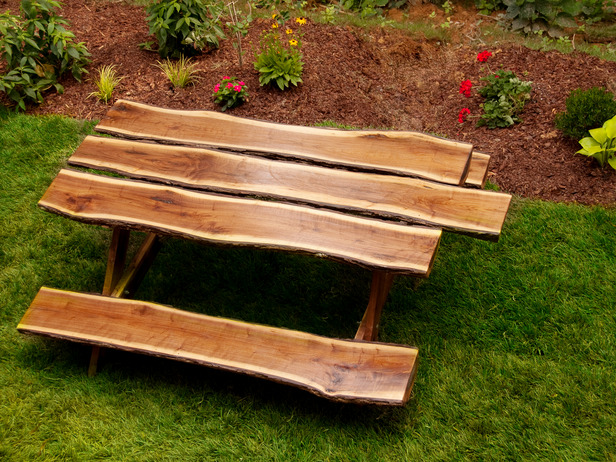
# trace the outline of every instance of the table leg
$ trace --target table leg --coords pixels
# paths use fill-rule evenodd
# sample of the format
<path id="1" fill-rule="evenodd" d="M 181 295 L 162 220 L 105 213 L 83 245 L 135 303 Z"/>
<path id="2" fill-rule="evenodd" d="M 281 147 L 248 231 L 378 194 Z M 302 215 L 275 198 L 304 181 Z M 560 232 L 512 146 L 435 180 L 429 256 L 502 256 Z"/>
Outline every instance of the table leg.
<path id="1" fill-rule="evenodd" d="M 125 271 L 124 269 L 130 234 L 130 230 L 114 228 L 109 253 L 106 275 L 102 294 L 118 298 L 131 298 L 154 260 L 161 246 L 161 240 L 159 236 L 154 234 L 148 234 Z M 101 347 L 93 346 L 88 372 L 89 377 L 95 375 L 101 351 Z"/>
<path id="2" fill-rule="evenodd" d="M 383 307 L 386 301 L 394 279 L 394 274 L 389 272 L 374 270 L 373 274 L 369 302 L 358 330 L 355 336 L 355 340 L 377 341 L 378 333 L 380 319 Z"/>

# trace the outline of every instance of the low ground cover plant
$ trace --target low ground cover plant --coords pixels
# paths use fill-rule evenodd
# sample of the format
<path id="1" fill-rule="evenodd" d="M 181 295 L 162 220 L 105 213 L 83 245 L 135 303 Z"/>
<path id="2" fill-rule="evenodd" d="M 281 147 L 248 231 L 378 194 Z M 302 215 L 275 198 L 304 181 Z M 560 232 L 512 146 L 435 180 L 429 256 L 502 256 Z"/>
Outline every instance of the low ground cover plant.
<path id="1" fill-rule="evenodd" d="M 221 105 L 221 111 L 235 107 L 245 102 L 248 97 L 248 91 L 247 93 L 245 82 L 241 81 L 234 77 L 224 76 L 221 82 L 215 85 L 213 95 L 215 103 Z"/>
<path id="2" fill-rule="evenodd" d="M 555 118 L 555 126 L 570 138 L 578 140 L 589 135 L 589 130 L 596 127 L 600 127 L 605 121 L 616 115 L 616 101 L 613 93 L 603 88 L 595 87 L 587 90 L 578 89 L 571 91 L 565 103 L 566 107 L 565 111 L 557 114 Z"/>
<path id="3" fill-rule="evenodd" d="M 304 18 L 297 18 L 295 22 L 299 27 L 295 30 L 290 27 L 285 26 L 286 21 L 282 15 L 274 14 L 271 29 L 262 33 L 255 59 L 254 68 L 260 72 L 259 80 L 261 85 L 275 85 L 281 90 L 285 90 L 291 85 L 296 86 L 302 82 L 303 64 L 303 55 L 301 51 L 301 32 L 299 28 L 307 22 Z"/>
<path id="4" fill-rule="evenodd" d="M 7 72 L 0 77 L 0 91 L 4 91 L 19 109 L 26 110 L 26 103 L 40 103 L 44 101 L 43 92 L 53 86 L 58 92 L 63 92 L 63 87 L 58 81 L 63 74 L 70 71 L 76 80 L 81 81 L 83 74 L 87 72 L 85 68 L 89 61 L 89 53 L 84 43 L 74 41 L 75 35 L 66 29 L 69 23 L 56 13 L 56 9 L 60 8 L 60 2 L 53 0 L 21 0 L 21 12 L 24 18 L 6 13 L 0 14 L 0 56 L 7 66 Z"/>

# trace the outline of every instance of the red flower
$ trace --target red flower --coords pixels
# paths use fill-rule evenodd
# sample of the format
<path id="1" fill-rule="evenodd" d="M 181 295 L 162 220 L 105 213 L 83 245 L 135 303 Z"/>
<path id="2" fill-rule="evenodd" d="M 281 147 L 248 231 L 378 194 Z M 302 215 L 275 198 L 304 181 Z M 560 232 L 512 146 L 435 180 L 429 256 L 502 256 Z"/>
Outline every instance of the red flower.
<path id="1" fill-rule="evenodd" d="M 489 59 L 488 58 L 492 56 L 492 53 L 486 50 L 487 51 L 485 51 L 478 53 L 477 58 L 478 61 L 481 62 L 485 62 Z"/>
<path id="2" fill-rule="evenodd" d="M 463 95 L 467 98 L 471 96 L 472 83 L 470 80 L 466 80 L 462 82 L 461 81 L 459 92 L 461 94 L 465 94 Z"/>
<path id="3" fill-rule="evenodd" d="M 466 108 L 462 108 L 459 113 L 458 118 L 458 122 L 463 124 L 466 118 L 470 113 L 470 109 Z"/>

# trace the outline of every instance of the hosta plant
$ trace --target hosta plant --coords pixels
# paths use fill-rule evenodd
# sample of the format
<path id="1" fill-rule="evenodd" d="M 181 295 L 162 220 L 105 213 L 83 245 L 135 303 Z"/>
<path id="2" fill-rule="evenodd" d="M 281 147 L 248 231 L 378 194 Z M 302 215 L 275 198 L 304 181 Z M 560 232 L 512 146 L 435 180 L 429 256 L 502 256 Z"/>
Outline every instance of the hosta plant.
<path id="1" fill-rule="evenodd" d="M 223 112 L 228 109 L 238 106 L 247 100 L 248 95 L 244 81 L 239 81 L 234 77 L 224 76 L 221 82 L 215 85 L 213 95 L 215 103 L 220 105 Z"/>
<path id="2" fill-rule="evenodd" d="M 614 117 L 605 122 L 602 127 L 589 130 L 591 136 L 583 138 L 579 142 L 582 147 L 576 154 L 581 154 L 595 158 L 603 169 L 608 163 L 612 168 L 616 169 L 616 115 Z"/>

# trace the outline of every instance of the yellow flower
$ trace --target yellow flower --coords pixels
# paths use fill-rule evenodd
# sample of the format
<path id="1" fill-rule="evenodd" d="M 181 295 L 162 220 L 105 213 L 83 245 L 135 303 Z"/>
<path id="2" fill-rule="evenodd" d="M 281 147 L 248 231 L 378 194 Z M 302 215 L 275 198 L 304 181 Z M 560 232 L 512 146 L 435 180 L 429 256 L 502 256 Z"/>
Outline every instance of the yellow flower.
<path id="1" fill-rule="evenodd" d="M 289 42 L 290 45 L 292 46 L 296 46 L 298 45 L 298 41 L 294 39 L 291 39 Z"/>
<path id="2" fill-rule="evenodd" d="M 296 23 L 300 24 L 298 25 L 302 25 L 306 24 L 306 19 L 302 17 L 298 18 L 296 18 Z"/>
<path id="3" fill-rule="evenodd" d="M 293 34 L 293 30 L 292 30 L 289 28 L 286 29 L 286 34 L 288 35 Z"/>
<path id="4" fill-rule="evenodd" d="M 277 15 L 275 12 L 273 15 L 272 13 L 272 19 L 276 19 Z"/>
<path id="5" fill-rule="evenodd" d="M 276 29 L 278 28 L 278 24 L 277 23 L 273 23 L 271 27 L 273 28 L 271 29 Z"/>

